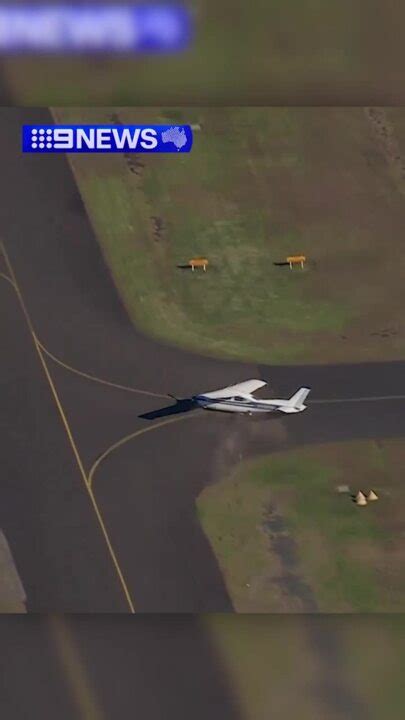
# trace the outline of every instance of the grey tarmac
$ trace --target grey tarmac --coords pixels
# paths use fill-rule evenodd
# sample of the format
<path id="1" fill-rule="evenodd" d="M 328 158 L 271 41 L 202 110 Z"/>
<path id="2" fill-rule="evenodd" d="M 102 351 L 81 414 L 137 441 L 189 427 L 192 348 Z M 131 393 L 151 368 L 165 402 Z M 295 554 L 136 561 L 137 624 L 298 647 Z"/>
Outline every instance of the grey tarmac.
<path id="1" fill-rule="evenodd" d="M 405 362 L 312 366 L 259 366 L 201 356 L 149 339 L 132 326 L 108 271 L 66 161 L 63 155 L 21 155 L 20 130 L 22 122 L 49 122 L 48 111 L 3 109 L 0 113 L 2 172 L 1 238 L 20 293 L 5 279 L 0 278 L 1 316 L 2 447 L 4 478 L 0 493 L 0 524 L 10 545 L 27 594 L 29 610 L 79 612 L 230 612 L 233 607 L 216 560 L 195 513 L 195 500 L 202 489 L 235 462 L 250 454 L 303 444 L 362 438 L 403 437 L 405 430 Z M 176 404 L 168 395 L 184 398 L 252 377 L 262 377 L 276 396 L 287 396 L 303 383 L 312 387 L 308 411 L 292 418 L 259 420 L 196 411 L 186 402 Z M 31 331 L 21 304 L 21 297 L 32 324 Z"/>

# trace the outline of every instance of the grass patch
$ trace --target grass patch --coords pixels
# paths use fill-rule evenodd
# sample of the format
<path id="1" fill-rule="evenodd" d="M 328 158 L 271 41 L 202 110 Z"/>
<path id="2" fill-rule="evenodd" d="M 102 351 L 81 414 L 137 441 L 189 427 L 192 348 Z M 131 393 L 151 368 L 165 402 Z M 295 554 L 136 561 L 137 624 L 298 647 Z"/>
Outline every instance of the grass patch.
<path id="1" fill-rule="evenodd" d="M 359 612 L 396 611 L 402 608 L 405 589 L 405 579 L 402 566 L 404 526 L 398 526 L 397 514 L 404 505 L 405 493 L 397 484 L 394 488 L 392 475 L 401 460 L 402 448 L 400 443 L 385 443 L 383 448 L 370 441 L 301 449 L 246 462 L 228 477 L 205 489 L 198 499 L 197 506 L 201 523 L 219 561 L 230 593 L 238 610 L 248 611 L 302 610 L 297 600 L 280 591 L 278 580 L 281 574 L 292 573 L 309 587 L 320 610 L 324 612 L 354 611 Z M 373 488 L 381 493 L 380 501 L 365 508 L 356 508 L 347 494 L 339 495 L 336 491 L 337 484 L 348 484 L 352 492 Z M 275 549 L 277 540 L 281 535 L 288 536 L 294 543 L 294 567 Z M 270 535 L 265 524 L 269 509 L 272 505 L 282 519 L 282 526 Z M 397 541 L 393 544 L 393 532 Z"/>
<path id="2" fill-rule="evenodd" d="M 400 615 L 350 616 L 313 616 L 303 619 L 299 617 L 267 615 L 240 615 L 236 617 L 221 615 L 211 615 L 202 620 L 213 638 L 214 645 L 229 675 L 229 682 L 247 720 L 266 720 L 270 717 L 278 720 L 327 718 L 333 720 L 341 718 L 342 696 L 346 693 L 364 706 L 368 720 L 398 720 L 403 716 L 404 692 L 405 647 L 404 618 Z M 325 668 L 325 652 L 331 642 L 332 651 L 328 655 L 328 669 Z M 322 635 L 321 653 L 313 638 Z M 329 691 L 322 694 L 326 683 Z M 338 653 L 338 663 L 333 653 Z"/>
<path id="3" fill-rule="evenodd" d="M 248 615 L 231 616 L 221 615 L 211 615 L 204 618 L 203 622 L 212 637 L 214 645 L 228 673 L 230 685 L 242 711 L 242 716 L 248 720 L 266 720 L 270 717 L 287 719 L 298 717 L 302 720 L 311 720 L 322 716 L 323 706 L 319 699 L 307 689 L 315 685 L 317 674 L 316 658 L 308 646 L 305 629 L 295 618 L 287 617 L 281 619 L 274 616 Z"/>
<path id="4" fill-rule="evenodd" d="M 398 720 L 403 716 L 404 696 L 404 685 L 403 680 L 405 669 L 405 617 L 399 614 L 388 616 L 371 616 L 360 618 L 348 618 L 348 622 L 339 621 L 339 634 L 347 650 L 346 668 L 363 699 L 369 706 L 369 720 L 379 720 L 383 717 L 387 720 Z"/>
<path id="5" fill-rule="evenodd" d="M 140 155 L 142 166 L 135 175 L 126 156 L 71 155 L 70 159 L 81 192 L 121 294 L 132 317 L 145 329 L 161 339 L 203 352 L 262 362 L 310 362 L 363 360 L 404 357 L 405 337 L 402 333 L 402 278 L 396 258 L 402 254 L 399 245 L 405 215 L 401 196 L 396 189 L 361 110 L 252 108 L 136 109 L 121 108 L 115 111 L 121 122 L 201 122 L 190 155 Z M 112 109 L 78 109 L 55 110 L 56 118 L 67 121 L 112 122 Z M 304 252 L 310 260 L 304 270 L 277 267 L 272 264 L 295 252 Z M 197 254 L 209 257 L 208 273 L 182 271 L 177 268 Z M 374 292 L 389 277 L 382 294 Z M 378 333 L 390 325 L 389 334 Z M 387 238 L 387 222 L 393 230 Z M 160 231 L 154 232 L 157 217 Z"/>

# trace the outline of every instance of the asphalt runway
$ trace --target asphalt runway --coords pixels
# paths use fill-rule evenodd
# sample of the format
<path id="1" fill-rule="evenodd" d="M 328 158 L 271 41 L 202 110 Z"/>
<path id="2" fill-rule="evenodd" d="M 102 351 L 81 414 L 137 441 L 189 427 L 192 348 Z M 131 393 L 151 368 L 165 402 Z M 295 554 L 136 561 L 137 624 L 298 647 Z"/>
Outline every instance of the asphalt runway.
<path id="1" fill-rule="evenodd" d="M 0 662 L 0 715 L 8 720 L 19 720 L 54 717 L 63 720 L 106 720 L 139 716 L 148 720 L 204 720 L 241 720 L 247 716 L 244 698 L 250 696 L 249 704 L 254 705 L 254 694 L 266 699 L 269 716 L 274 720 L 289 720 L 294 716 L 279 699 L 280 670 L 269 663 L 265 676 L 259 669 L 259 679 L 251 677 L 243 688 L 239 686 L 238 673 L 230 673 L 214 626 L 205 619 L 182 615 L 105 615 L 83 616 L 2 615 L 0 619 L 0 640 L 2 651 Z M 364 632 L 372 624 L 374 634 L 386 644 L 389 640 L 394 622 L 400 635 L 402 623 L 385 616 L 314 615 L 286 616 L 269 615 L 233 616 L 226 621 L 229 650 L 233 643 L 233 632 L 243 639 L 237 627 L 241 622 L 252 638 L 279 636 L 281 629 L 288 641 L 284 663 L 284 681 L 290 677 L 297 694 L 297 704 L 302 699 L 308 708 L 308 700 L 316 718 L 368 720 L 374 717 L 372 705 L 357 684 L 358 672 L 370 647 Z M 297 679 L 302 672 L 302 651 L 299 646 L 304 632 L 307 645 L 308 662 L 318 670 L 312 681 L 303 686 Z M 360 651 L 348 669 L 349 649 L 345 640 L 349 635 L 356 640 Z M 398 717 L 397 708 L 387 694 L 388 718 Z M 399 673 L 388 689 L 396 694 L 399 686 Z M 394 652 L 400 661 L 400 645 Z M 372 668 L 372 683 L 377 672 Z M 242 661 L 237 656 L 236 665 Z"/>
<path id="2" fill-rule="evenodd" d="M 204 720 L 241 720 L 242 716 L 237 700 L 237 690 L 232 688 L 223 663 L 218 657 L 209 634 L 197 618 L 178 616 L 63 616 L 50 616 L 0 616 L 0 639 L 2 648 L 0 690 L 0 715 L 7 720 L 22 720 L 26 718 L 57 718 L 61 720 L 116 720 L 120 718 L 138 717 L 150 720 Z"/>
<path id="3" fill-rule="evenodd" d="M 305 443 L 358 438 L 402 437 L 405 433 L 405 362 L 319 367 L 264 367 L 203 357 L 161 344 L 143 336 L 131 324 L 106 267 L 64 155 L 23 156 L 20 150 L 21 123 L 50 122 L 47 110 L 0 110 L 1 186 L 1 238 L 4 244 L 0 282 L 1 313 L 2 453 L 5 478 L 0 490 L 0 524 L 10 545 L 26 591 L 30 611 L 111 612 L 207 612 L 232 611 L 232 605 L 215 558 L 199 524 L 195 511 L 195 498 L 207 484 L 246 455 Z M 275 395 L 287 396 L 306 383 L 313 387 L 309 411 L 296 417 L 259 420 L 191 410 L 183 402 L 175 406 L 168 393 L 183 398 L 251 377 L 263 377 Z"/>
<path id="4" fill-rule="evenodd" d="M 40 613 L 52 610 L 67 612 L 79 609 L 83 612 L 116 610 L 125 612 L 127 608 L 110 562 L 105 552 L 105 544 L 99 533 L 95 531 L 94 515 L 79 483 L 75 460 L 61 430 L 59 417 L 26 324 L 22 319 L 16 295 L 12 286 L 0 278 L 1 388 L 1 454 L 0 525 L 9 543 L 28 598 L 28 608 Z"/>

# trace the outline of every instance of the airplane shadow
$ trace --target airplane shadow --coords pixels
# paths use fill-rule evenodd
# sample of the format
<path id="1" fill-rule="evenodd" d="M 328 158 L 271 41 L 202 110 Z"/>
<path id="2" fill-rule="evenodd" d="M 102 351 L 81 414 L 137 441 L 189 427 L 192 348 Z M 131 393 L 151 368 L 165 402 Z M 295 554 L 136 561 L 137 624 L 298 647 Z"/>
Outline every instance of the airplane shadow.
<path id="1" fill-rule="evenodd" d="M 160 418 L 184 413 L 194 411 L 201 408 L 195 400 L 188 398 L 184 399 L 177 399 L 175 404 L 168 406 L 149 412 L 138 415 L 140 419 L 152 420 Z M 214 411 L 209 411 L 214 413 L 214 414 L 237 417 L 251 423 L 275 421 L 280 419 L 280 413 L 260 413 L 256 415 L 254 414 L 250 416 L 242 414 L 232 413 L 217 413 Z"/>
<path id="2" fill-rule="evenodd" d="M 175 401 L 177 402 L 174 405 L 168 406 L 146 413 L 137 416 L 142 419 L 151 420 L 168 416 L 189 412 L 195 410 L 199 407 L 195 401 L 191 399 L 183 399 Z"/>

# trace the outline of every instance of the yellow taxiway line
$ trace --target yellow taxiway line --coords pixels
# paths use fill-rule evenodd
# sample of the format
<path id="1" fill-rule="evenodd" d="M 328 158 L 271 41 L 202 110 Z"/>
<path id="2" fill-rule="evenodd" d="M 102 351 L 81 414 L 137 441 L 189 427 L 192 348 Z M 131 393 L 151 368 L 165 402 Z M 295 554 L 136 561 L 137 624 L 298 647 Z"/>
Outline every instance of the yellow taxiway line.
<path id="1" fill-rule="evenodd" d="M 74 641 L 73 633 L 64 616 L 59 616 L 52 615 L 50 618 L 50 630 L 56 646 L 58 657 L 64 672 L 63 677 L 70 691 L 73 700 L 77 708 L 78 712 L 77 717 L 83 720 L 107 720 L 96 697 L 90 681 L 86 667 L 80 654 L 79 650 Z"/>
<path id="2" fill-rule="evenodd" d="M 136 431 L 123 437 L 108 448 L 99 456 L 90 469 L 88 477 L 89 487 L 92 488 L 95 473 L 99 466 L 106 458 L 108 456 L 117 449 L 131 440 L 153 430 L 156 430 L 164 426 L 190 418 L 200 416 L 195 414 L 191 416 L 183 415 L 179 417 L 166 420 Z"/>
<path id="3" fill-rule="evenodd" d="M 13 281 L 9 276 L 2 272 L 0 272 L 0 277 L 5 280 L 9 282 L 13 287 L 15 290 L 15 286 Z"/>
<path id="4" fill-rule="evenodd" d="M 92 381 L 114 388 L 124 391 L 163 399 L 167 399 L 171 396 L 156 393 L 149 391 L 119 384 L 96 376 L 73 367 L 55 356 L 38 340 L 38 343 L 42 351 L 52 360 L 66 370 Z"/>
<path id="5" fill-rule="evenodd" d="M 1 242 L 0 246 L 22 310 L 26 320 L 37 353 L 61 419 L 83 481 L 84 486 L 87 492 L 97 519 L 110 556 L 131 613 L 135 612 L 134 604 L 107 530 L 88 480 L 80 454 L 67 418 L 48 368 L 23 297 L 7 252 L 3 242 Z"/>

